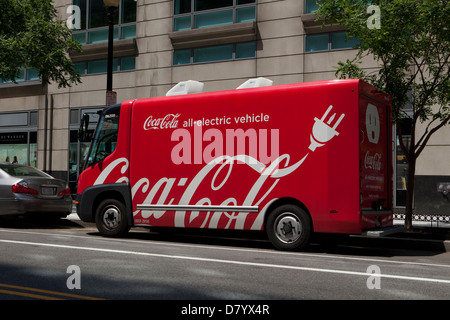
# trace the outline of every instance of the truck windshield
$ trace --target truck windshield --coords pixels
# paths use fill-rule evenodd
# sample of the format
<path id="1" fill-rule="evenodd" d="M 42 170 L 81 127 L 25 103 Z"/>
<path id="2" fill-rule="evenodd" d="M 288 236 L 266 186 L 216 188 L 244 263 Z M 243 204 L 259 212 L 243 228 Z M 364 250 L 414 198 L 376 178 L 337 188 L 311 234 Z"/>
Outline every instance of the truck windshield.
<path id="1" fill-rule="evenodd" d="M 91 145 L 86 163 L 86 167 L 93 165 L 101 161 L 111 154 L 115 150 L 117 142 L 118 130 L 119 125 L 120 105 L 116 105 L 109 108 L 102 113 L 99 120 Z"/>

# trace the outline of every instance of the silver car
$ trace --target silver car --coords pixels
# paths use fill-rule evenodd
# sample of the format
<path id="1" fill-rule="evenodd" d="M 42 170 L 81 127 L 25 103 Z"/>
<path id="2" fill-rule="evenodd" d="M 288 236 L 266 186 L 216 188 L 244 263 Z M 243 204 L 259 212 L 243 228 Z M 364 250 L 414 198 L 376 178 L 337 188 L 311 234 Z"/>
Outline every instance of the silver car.
<path id="1" fill-rule="evenodd" d="M 72 199 L 69 188 L 64 181 L 56 179 L 49 175 L 35 168 L 22 165 L 4 163 L 0 163 L 0 215 L 23 215 L 43 213 L 58 217 L 64 217 L 71 213 L 72 209 Z"/>

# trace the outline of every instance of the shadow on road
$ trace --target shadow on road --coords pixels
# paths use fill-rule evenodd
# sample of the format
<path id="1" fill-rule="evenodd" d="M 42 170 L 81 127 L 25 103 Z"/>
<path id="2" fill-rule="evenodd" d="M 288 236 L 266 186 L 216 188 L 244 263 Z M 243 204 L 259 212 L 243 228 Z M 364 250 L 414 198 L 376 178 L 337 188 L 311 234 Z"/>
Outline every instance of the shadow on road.
<path id="1" fill-rule="evenodd" d="M 0 217 L 0 228 L 6 228 L 29 229 L 61 229 L 82 228 L 86 227 L 79 221 L 70 220 L 65 218 L 54 217 L 42 215 L 35 215 L 33 216 L 20 216 Z"/>
<path id="2" fill-rule="evenodd" d="M 431 256 L 445 252 L 443 241 L 428 241 L 424 239 L 411 239 L 403 237 L 395 238 L 375 238 L 355 237 L 346 235 L 328 234 L 315 234 L 311 240 L 309 245 L 300 252 L 304 253 L 333 254 L 344 255 L 378 257 L 411 256 Z M 187 245 L 196 245 L 232 247 L 232 248 L 273 250 L 277 252 L 268 240 L 264 232 L 246 231 L 238 231 L 195 229 L 174 229 L 152 228 L 151 230 L 144 228 L 134 228 L 128 233 L 124 239 L 162 242 Z M 96 237 L 102 237 L 98 232 L 91 232 L 86 234 Z"/>

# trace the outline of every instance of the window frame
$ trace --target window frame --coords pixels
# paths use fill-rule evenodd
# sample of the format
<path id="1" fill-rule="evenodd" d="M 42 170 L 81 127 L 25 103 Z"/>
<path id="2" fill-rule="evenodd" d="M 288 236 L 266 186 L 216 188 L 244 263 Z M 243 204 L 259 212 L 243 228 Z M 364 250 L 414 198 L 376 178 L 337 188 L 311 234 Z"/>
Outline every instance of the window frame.
<path id="1" fill-rule="evenodd" d="M 99 32 L 106 31 L 106 35 L 109 27 L 108 25 L 104 26 L 90 28 L 90 19 L 91 13 L 90 6 L 90 2 L 95 0 L 85 0 L 86 6 L 85 15 L 84 20 L 80 21 L 81 25 L 80 29 L 72 29 L 72 35 L 74 39 L 78 40 L 82 45 L 105 42 L 109 39 L 107 37 L 103 40 L 93 41 L 95 42 L 90 41 L 92 35 Z M 135 21 L 123 23 L 125 9 L 123 7 L 125 3 L 121 1 L 118 9 L 115 16 L 116 21 L 114 24 L 114 40 L 136 38 L 136 29 L 137 11 Z M 127 34 L 127 29 L 133 30 L 131 31 L 132 36 L 128 36 L 124 37 L 124 34 Z M 107 12 L 105 7 L 104 13 L 106 18 Z M 73 0 L 71 4 L 76 5 Z M 137 10 L 137 1 L 136 3 L 136 12 Z"/>
<path id="2" fill-rule="evenodd" d="M 177 14 L 175 11 L 176 5 L 174 0 L 172 14 L 173 12 L 173 20 L 172 29 L 175 33 L 177 31 L 192 30 L 199 29 L 211 26 L 216 26 L 233 24 L 243 22 L 252 21 L 256 21 L 257 15 L 257 0 L 250 0 L 254 2 L 239 4 L 239 0 L 233 0 L 233 6 L 226 6 L 212 9 L 200 10 L 195 10 L 195 0 L 191 0 L 191 5 L 190 12 Z M 221 23 L 212 25 L 200 26 L 196 25 L 197 18 L 201 16 L 205 17 L 209 14 L 217 14 L 226 12 L 227 11 L 232 11 L 232 18 L 231 22 Z M 254 7 L 254 19 L 247 19 L 239 20 L 238 15 L 241 9 L 246 9 Z M 189 27 L 176 28 L 177 20 L 184 18 L 189 21 Z"/>
<path id="3" fill-rule="evenodd" d="M 347 50 L 352 50 L 356 48 L 353 46 L 337 48 L 333 48 L 333 41 L 332 43 L 333 38 L 333 34 L 343 33 L 344 32 L 346 33 L 346 31 L 330 31 L 332 32 L 326 32 L 310 34 L 305 34 L 304 41 L 304 52 L 307 54 L 311 53 L 326 52 L 332 51 Z M 327 49 L 317 50 L 307 50 L 307 45 L 308 37 L 315 36 L 319 36 L 322 35 L 327 35 L 328 40 L 327 43 Z M 351 39 L 347 40 L 350 41 Z"/>
<path id="4" fill-rule="evenodd" d="M 75 62 L 75 67 L 79 72 L 81 77 L 82 76 L 98 75 L 107 73 L 107 70 L 99 72 L 88 72 L 89 68 L 89 63 L 98 62 L 104 61 L 104 63 L 108 63 L 106 59 L 97 59 L 99 60 L 95 60 L 83 61 Z M 113 71 L 114 73 L 123 72 L 135 71 L 136 69 L 136 60 L 134 60 L 134 68 L 131 68 L 123 69 L 124 59 L 137 58 L 134 56 L 126 56 L 122 57 L 118 57 L 113 59 Z"/>
<path id="5" fill-rule="evenodd" d="M 172 64 L 173 67 L 182 66 L 211 63 L 222 62 L 232 61 L 236 61 L 248 59 L 252 59 L 256 58 L 257 46 L 256 41 L 250 41 L 246 42 L 233 43 L 220 45 L 202 47 L 190 48 L 174 50 L 173 49 Z M 232 46 L 232 51 L 230 59 L 223 59 L 203 61 L 195 61 L 195 50 L 210 49 L 217 47 L 224 47 L 226 46 Z M 241 57 L 237 57 L 237 50 L 240 45 L 252 44 L 250 43 L 254 44 L 254 55 L 250 57 L 251 56 Z M 179 63 L 175 64 L 175 51 L 181 52 L 179 51 L 190 51 L 189 59 L 189 63 Z"/>

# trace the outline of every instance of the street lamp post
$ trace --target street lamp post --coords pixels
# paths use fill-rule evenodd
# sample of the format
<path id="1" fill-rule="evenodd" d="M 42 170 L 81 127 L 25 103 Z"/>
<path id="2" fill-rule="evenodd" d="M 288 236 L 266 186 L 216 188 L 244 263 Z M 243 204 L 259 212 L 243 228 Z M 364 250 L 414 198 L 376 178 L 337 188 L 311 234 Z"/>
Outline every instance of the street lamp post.
<path id="1" fill-rule="evenodd" d="M 121 0 L 103 0 L 108 12 L 109 25 L 108 36 L 108 50 L 107 73 L 107 78 L 106 101 L 106 106 L 108 106 L 116 103 L 116 93 L 112 89 L 113 58 L 113 48 L 114 26 L 114 17 L 117 9 L 118 9 Z"/>

